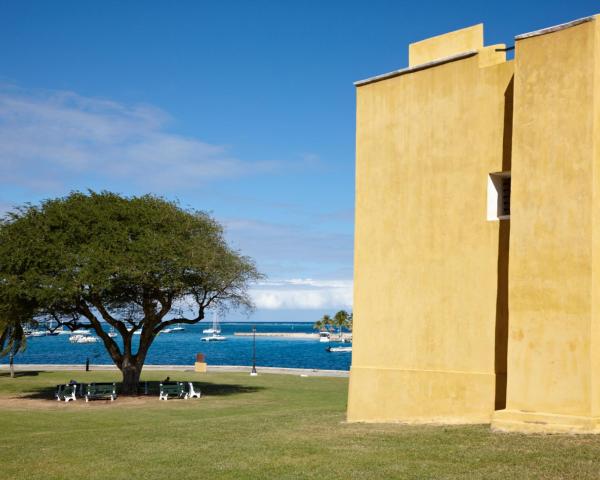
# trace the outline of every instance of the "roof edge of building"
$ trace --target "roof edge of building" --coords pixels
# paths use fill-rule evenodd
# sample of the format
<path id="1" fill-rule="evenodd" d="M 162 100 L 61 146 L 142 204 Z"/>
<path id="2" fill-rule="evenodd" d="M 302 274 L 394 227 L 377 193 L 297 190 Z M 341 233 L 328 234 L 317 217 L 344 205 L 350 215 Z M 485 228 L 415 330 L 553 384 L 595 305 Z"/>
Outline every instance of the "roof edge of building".
<path id="1" fill-rule="evenodd" d="M 408 67 L 372 77 L 354 82 L 354 85 L 357 87 L 395 77 L 415 72 L 454 61 L 464 59 L 478 54 L 478 50 L 470 50 L 465 52 L 464 52 L 421 64 L 410 67 Z"/>
<path id="2" fill-rule="evenodd" d="M 592 15 L 578 19 L 568 22 L 545 28 L 538 30 L 526 33 L 515 36 L 515 41 L 521 40 L 533 37 L 547 34 L 551 33 L 576 26 L 594 20 L 596 16 Z"/>

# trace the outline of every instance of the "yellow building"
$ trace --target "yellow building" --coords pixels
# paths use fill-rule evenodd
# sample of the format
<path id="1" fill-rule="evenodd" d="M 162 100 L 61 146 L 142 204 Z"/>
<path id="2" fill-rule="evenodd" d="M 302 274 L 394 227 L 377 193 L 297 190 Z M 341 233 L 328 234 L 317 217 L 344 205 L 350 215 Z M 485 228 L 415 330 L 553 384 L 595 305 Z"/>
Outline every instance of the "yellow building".
<path id="1" fill-rule="evenodd" d="M 408 68 L 357 82 L 357 117 L 354 342 L 348 406 L 348 421 L 469 423 L 490 422 L 498 429 L 528 431 L 598 431 L 600 427 L 600 250 L 600 152 L 596 145 L 600 137 L 600 28 L 596 17 L 591 17 L 516 37 L 515 60 L 507 61 L 505 45 L 484 46 L 482 24 L 409 45 Z"/>

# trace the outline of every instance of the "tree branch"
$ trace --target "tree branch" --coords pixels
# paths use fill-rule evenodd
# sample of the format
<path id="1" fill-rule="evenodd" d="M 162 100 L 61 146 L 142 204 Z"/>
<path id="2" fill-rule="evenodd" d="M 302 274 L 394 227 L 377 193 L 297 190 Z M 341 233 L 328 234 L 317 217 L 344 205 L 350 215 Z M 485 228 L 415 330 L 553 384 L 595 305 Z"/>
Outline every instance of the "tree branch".
<path id="1" fill-rule="evenodd" d="M 94 329 L 103 342 L 107 350 L 117 365 L 120 366 L 122 359 L 122 354 L 116 342 L 103 330 L 100 322 L 91 311 L 85 301 L 80 301 L 78 307 L 82 315 L 84 315 L 91 323 Z"/>
<path id="2" fill-rule="evenodd" d="M 162 322 L 156 327 L 155 326 L 154 332 L 157 333 L 161 331 L 165 327 L 176 324 L 187 324 L 191 325 L 199 322 L 205 318 L 204 313 L 204 309 L 202 308 L 199 313 L 198 317 L 194 319 L 181 318 L 177 318 Z"/>

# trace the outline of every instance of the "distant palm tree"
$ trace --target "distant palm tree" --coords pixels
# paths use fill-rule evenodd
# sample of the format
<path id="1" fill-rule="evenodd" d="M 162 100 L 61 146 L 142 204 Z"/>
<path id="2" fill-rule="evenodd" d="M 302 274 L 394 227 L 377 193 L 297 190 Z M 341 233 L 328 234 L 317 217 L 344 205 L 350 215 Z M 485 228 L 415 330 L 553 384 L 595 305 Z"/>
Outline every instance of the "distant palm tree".
<path id="1" fill-rule="evenodd" d="M 351 316 L 348 312 L 344 310 L 340 310 L 335 314 L 333 319 L 333 323 L 338 329 L 340 340 L 342 339 L 342 332 L 343 328 L 348 328 L 349 324 L 349 320 Z"/>
<path id="2" fill-rule="evenodd" d="M 330 316 L 328 315 L 322 315 L 324 316 L 313 325 L 313 328 L 319 330 L 319 331 L 330 330 L 332 326 L 332 320 Z"/>

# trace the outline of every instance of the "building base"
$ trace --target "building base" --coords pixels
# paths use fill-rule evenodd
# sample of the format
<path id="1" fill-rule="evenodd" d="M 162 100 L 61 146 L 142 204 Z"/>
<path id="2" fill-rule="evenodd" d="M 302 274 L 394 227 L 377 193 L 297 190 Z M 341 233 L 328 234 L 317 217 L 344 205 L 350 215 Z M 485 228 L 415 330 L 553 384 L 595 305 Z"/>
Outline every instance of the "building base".
<path id="1" fill-rule="evenodd" d="M 393 369 L 385 368 L 352 367 L 350 374 L 349 399 L 347 421 L 352 422 L 406 423 L 421 424 L 433 423 L 440 424 L 457 424 L 490 423 L 494 409 L 495 393 L 495 374 L 450 371 Z"/>
<path id="2" fill-rule="evenodd" d="M 532 433 L 545 433 L 600 434 L 600 417 L 592 417 L 563 415 L 547 413 L 527 412 L 516 410 L 499 410 L 494 413 L 491 426 L 493 431 L 509 432 Z"/>
<path id="3" fill-rule="evenodd" d="M 207 371 L 207 364 L 204 362 L 195 362 L 195 364 L 194 368 L 195 372 L 204 373 L 208 372 Z"/>

